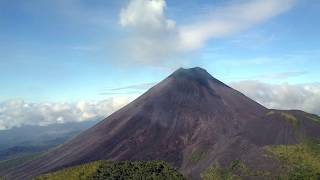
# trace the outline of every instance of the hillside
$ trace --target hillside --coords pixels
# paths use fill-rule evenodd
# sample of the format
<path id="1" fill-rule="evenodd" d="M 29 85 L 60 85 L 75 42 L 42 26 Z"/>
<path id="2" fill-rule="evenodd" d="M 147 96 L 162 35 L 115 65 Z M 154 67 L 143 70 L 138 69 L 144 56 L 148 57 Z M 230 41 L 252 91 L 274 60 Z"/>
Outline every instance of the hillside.
<path id="1" fill-rule="evenodd" d="M 200 179 L 217 173 L 223 176 L 232 174 L 242 177 L 255 179 L 260 176 L 280 176 L 290 172 L 282 168 L 288 161 L 282 161 L 283 153 L 278 153 L 283 150 L 298 147 L 306 141 L 320 138 L 320 125 L 318 116 L 295 110 L 290 111 L 272 110 L 268 109 L 228 86 L 213 77 L 203 69 L 199 68 L 183 69 L 179 69 L 134 101 L 60 147 L 37 159 L 12 169 L 4 174 L 11 179 L 22 179 L 80 164 L 103 159 L 115 161 L 132 160 L 164 160 L 177 169 L 186 177 L 190 179 Z M 308 167 L 317 167 L 312 162 L 308 160 Z M 313 173 L 317 173 L 318 169 L 313 169 Z M 307 154 L 312 153 L 306 149 Z"/>
<path id="2" fill-rule="evenodd" d="M 146 162 L 142 161 L 131 162 L 127 161 L 120 162 L 102 161 L 93 162 L 69 168 L 55 172 L 42 175 L 34 178 L 34 180 L 62 180 L 60 179 L 77 180 L 81 179 L 84 180 L 102 180 L 107 179 L 111 180 L 126 179 L 138 180 L 143 178 L 144 179 L 156 180 L 160 179 L 183 180 L 185 179 L 181 174 L 172 168 L 166 163 L 162 161 L 150 161 Z"/>

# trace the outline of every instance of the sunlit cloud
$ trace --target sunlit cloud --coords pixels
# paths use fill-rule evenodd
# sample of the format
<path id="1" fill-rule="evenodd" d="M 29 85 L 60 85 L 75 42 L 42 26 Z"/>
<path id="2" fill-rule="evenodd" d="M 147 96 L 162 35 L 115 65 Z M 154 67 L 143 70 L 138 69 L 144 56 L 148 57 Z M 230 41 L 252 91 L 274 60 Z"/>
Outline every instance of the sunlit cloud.
<path id="1" fill-rule="evenodd" d="M 128 30 L 128 38 L 123 46 L 128 54 L 128 58 L 132 61 L 144 63 L 159 64 L 164 60 L 168 60 L 176 55 L 196 50 L 205 46 L 208 41 L 212 39 L 227 37 L 244 31 L 254 26 L 278 15 L 288 10 L 295 4 L 295 0 L 284 0 L 280 1 L 276 0 L 250 0 L 234 1 L 223 6 L 215 8 L 212 11 L 204 12 L 205 16 L 189 24 L 179 24 L 175 20 L 171 19 L 166 16 L 166 9 L 167 5 L 165 0 L 130 0 L 127 6 L 121 10 L 119 22 L 122 27 Z"/>
<path id="2" fill-rule="evenodd" d="M 120 96 L 98 101 L 80 101 L 72 103 L 58 103 L 54 102 L 38 103 L 29 102 L 19 99 L 10 100 L 0 103 L 0 130 L 9 129 L 13 127 L 18 127 L 26 125 L 35 125 L 44 126 L 58 123 L 79 122 L 93 120 L 101 120 L 120 108 L 129 103 L 132 99 L 126 96 Z"/>
<path id="3" fill-rule="evenodd" d="M 304 84 L 298 84 L 292 85 L 287 83 L 279 84 L 270 84 L 257 81 L 239 81 L 241 82 L 236 82 L 229 84 L 234 88 L 242 92 L 249 97 L 265 106 L 269 108 L 280 109 L 292 109 L 303 110 L 307 112 L 316 114 L 320 115 L 320 83 Z"/>

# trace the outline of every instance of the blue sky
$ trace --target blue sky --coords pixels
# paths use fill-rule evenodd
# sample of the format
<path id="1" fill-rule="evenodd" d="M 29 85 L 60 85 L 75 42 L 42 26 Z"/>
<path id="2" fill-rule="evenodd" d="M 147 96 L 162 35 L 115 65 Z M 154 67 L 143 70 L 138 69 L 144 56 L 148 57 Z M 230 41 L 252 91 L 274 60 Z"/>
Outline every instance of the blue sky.
<path id="1" fill-rule="evenodd" d="M 238 0 L 186 0 L 182 1 L 176 0 L 69 0 L 0 0 L 0 84 L 0 101 L 4 102 L 14 99 L 21 99 L 31 102 L 66 102 L 102 100 L 116 96 L 128 96 L 136 97 L 153 84 L 160 81 L 179 67 L 203 67 L 215 77 L 227 83 L 250 81 L 269 84 L 287 84 L 292 85 L 319 84 L 320 68 L 320 1 L 314 0 Z M 319 95 L 319 91 L 312 91 Z"/>
<path id="2" fill-rule="evenodd" d="M 125 53 L 125 49 L 117 48 L 118 52 L 110 51 L 109 47 L 119 39 L 128 35 L 125 29 L 119 25 L 119 14 L 122 8 L 126 7 L 129 1 L 105 1 L 101 0 L 89 1 L 83 0 L 55 1 L 51 0 L 41 1 L 2 0 L 0 5 L 0 37 L 1 71 L 0 82 L 3 86 L 0 90 L 0 99 L 23 98 L 34 100 L 72 100 L 96 98 L 104 98 L 97 94 L 101 90 L 110 87 L 118 87 L 141 83 L 156 82 L 162 79 L 175 68 L 179 66 L 191 67 L 196 66 L 204 67 L 215 76 L 226 82 L 244 79 L 250 79 L 261 76 L 283 73 L 302 72 L 295 77 L 281 78 L 272 81 L 299 83 L 316 82 L 320 75 L 318 70 L 320 53 L 320 23 L 318 19 L 320 11 L 320 3 L 316 1 L 296 1 L 293 6 L 273 17 L 243 30 L 227 36 L 209 39 L 203 47 L 184 54 L 182 53 L 171 59 L 171 64 L 158 68 L 162 65 L 138 64 L 123 65 L 116 62 L 118 54 Z M 199 21 L 200 17 L 215 11 L 216 7 L 228 6 L 233 1 L 187 1 L 168 1 L 165 12 L 167 17 L 174 19 L 176 23 L 187 24 L 191 21 Z M 179 61 L 176 65 L 174 61 Z"/>

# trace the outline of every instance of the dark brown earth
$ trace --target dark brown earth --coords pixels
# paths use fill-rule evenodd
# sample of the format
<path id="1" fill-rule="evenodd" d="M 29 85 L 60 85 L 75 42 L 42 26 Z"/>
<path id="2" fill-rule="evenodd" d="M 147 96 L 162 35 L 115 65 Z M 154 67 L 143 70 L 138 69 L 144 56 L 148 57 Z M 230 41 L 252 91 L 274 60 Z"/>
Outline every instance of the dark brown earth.
<path id="1" fill-rule="evenodd" d="M 308 117 L 315 116 L 301 111 L 286 111 L 270 110 L 259 104 L 214 78 L 203 69 L 199 68 L 185 69 L 181 68 L 131 103 L 70 141 L 40 158 L 22 165 L 4 174 L 10 179 L 25 179 L 39 174 L 90 161 L 103 159 L 116 160 L 153 160 L 158 159 L 165 160 L 178 169 L 187 177 L 191 179 L 200 179 L 200 173 L 213 164 L 227 165 L 233 160 L 242 160 L 251 168 L 256 169 L 266 169 L 277 173 L 277 163 L 265 156 L 263 147 L 267 145 L 282 144 L 291 144 L 298 143 L 301 138 L 320 138 L 320 125 Z M 289 114 L 298 119 L 298 124 L 285 117 L 282 113 Z M 195 161 L 194 156 L 198 156 Z"/>

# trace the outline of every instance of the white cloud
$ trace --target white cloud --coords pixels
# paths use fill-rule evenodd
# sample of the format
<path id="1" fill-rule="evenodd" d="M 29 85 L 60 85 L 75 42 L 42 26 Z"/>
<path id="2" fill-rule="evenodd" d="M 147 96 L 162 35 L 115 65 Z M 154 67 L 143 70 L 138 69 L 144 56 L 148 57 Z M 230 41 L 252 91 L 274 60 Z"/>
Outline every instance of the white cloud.
<path id="1" fill-rule="evenodd" d="M 127 8 L 121 10 L 120 17 L 120 24 L 125 27 L 130 26 L 136 27 L 139 28 L 147 28 L 154 31 L 170 30 L 175 28 L 175 22 L 172 20 L 166 18 L 164 12 L 164 11 L 166 7 L 166 2 L 163 0 L 133 0 L 128 4 Z"/>
<path id="2" fill-rule="evenodd" d="M 51 102 L 47 103 L 37 103 L 27 102 L 23 100 L 10 100 L 0 103 L 0 129 L 8 129 L 13 127 L 17 127 L 25 125 L 39 125 L 43 126 L 57 123 L 78 122 L 104 118 L 125 105 L 134 99 L 126 96 L 119 96 L 100 101 L 80 101 L 72 103 L 55 103 Z M 302 84 L 293 85 L 287 84 L 270 84 L 257 81 L 241 81 L 232 83 L 231 82 L 230 86 L 242 92 L 249 97 L 269 108 L 282 109 L 299 109 L 308 112 L 320 115 L 320 83 Z"/>
<path id="3" fill-rule="evenodd" d="M 0 103 L 0 130 L 5 129 L 9 129 L 13 127 L 18 127 L 24 125 L 38 125 L 43 126 L 57 123 L 78 122 L 104 118 L 128 103 L 132 100 L 132 98 L 126 97 L 115 97 L 100 101 L 81 101 L 73 103 L 33 103 L 27 102 L 23 100 L 10 100 Z"/>
<path id="4" fill-rule="evenodd" d="M 229 4 L 222 7 L 216 8 L 211 12 L 203 12 L 207 15 L 198 21 L 178 26 L 174 20 L 167 18 L 165 13 L 166 7 L 166 0 L 130 0 L 129 4 L 120 11 L 120 24 L 129 30 L 129 38 L 124 46 L 130 54 L 131 60 L 137 60 L 146 63 L 159 63 L 159 60 L 168 59 L 177 54 L 194 50 L 203 47 L 208 40 L 218 38 L 229 36 L 247 29 L 257 24 L 265 21 L 291 8 L 294 4 L 295 0 L 249 0 L 233 1 Z"/>
<path id="5" fill-rule="evenodd" d="M 127 6 L 127 7 L 122 9 L 120 13 L 120 22 L 121 26 L 129 30 L 129 37 L 125 41 L 125 43 L 121 44 L 121 48 L 124 48 L 126 53 L 122 55 L 124 59 L 128 60 L 132 60 L 136 62 L 147 63 L 151 63 L 158 62 L 159 59 L 163 59 L 170 58 L 171 55 L 175 53 L 176 49 L 176 24 L 174 20 L 168 19 L 165 15 L 166 2 L 163 0 L 131 0 Z"/>
<path id="6" fill-rule="evenodd" d="M 228 36 L 240 32 L 249 28 L 257 24 L 267 20 L 287 10 L 293 6 L 294 2 L 293 0 L 251 0 L 247 1 L 234 1 L 237 2 L 228 6 L 218 8 L 203 21 L 197 22 L 194 24 L 184 26 L 180 29 L 180 33 L 181 47 L 187 50 L 200 48 L 210 39 L 218 38 Z"/>
<path id="7" fill-rule="evenodd" d="M 257 81 L 241 81 L 229 84 L 234 88 L 244 93 L 244 94 L 269 108 L 282 109 L 297 109 L 316 114 L 320 115 L 320 83 L 290 85 L 286 83 L 282 84 L 270 84 L 264 83 Z"/>

